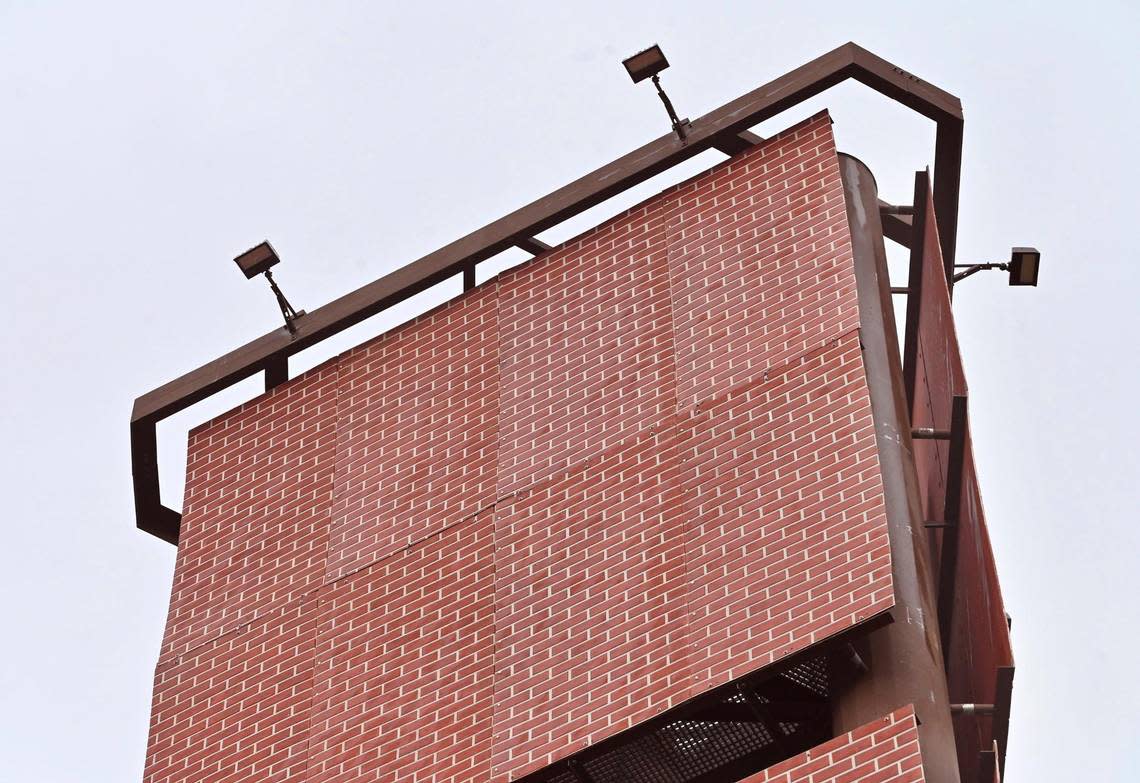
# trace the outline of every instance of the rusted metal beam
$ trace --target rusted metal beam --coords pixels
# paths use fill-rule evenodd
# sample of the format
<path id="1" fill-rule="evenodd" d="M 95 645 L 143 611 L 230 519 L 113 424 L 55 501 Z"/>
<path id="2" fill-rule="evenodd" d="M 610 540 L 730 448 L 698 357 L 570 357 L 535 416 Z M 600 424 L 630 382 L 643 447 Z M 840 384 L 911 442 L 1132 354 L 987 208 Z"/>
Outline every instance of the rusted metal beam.
<path id="1" fill-rule="evenodd" d="M 935 166 L 935 177 L 933 185 L 933 203 L 947 282 L 952 298 L 953 290 L 953 271 L 955 260 L 961 169 L 961 154 L 963 138 L 963 120 L 960 115 L 956 118 L 951 117 L 938 122 L 936 134 Z"/>
<path id="2" fill-rule="evenodd" d="M 552 246 L 534 237 L 523 237 L 516 239 L 515 246 L 535 256 L 539 255 L 552 249 Z"/>
<path id="3" fill-rule="evenodd" d="M 913 234 L 913 208 L 907 208 L 896 206 L 879 199 L 878 202 L 880 210 L 881 219 L 884 236 L 902 246 L 910 248 Z M 906 212 L 900 211 L 904 209 L 910 210 Z"/>
<path id="4" fill-rule="evenodd" d="M 310 312 L 296 323 L 295 333 L 279 328 L 136 399 L 131 419 L 133 474 L 137 526 L 176 541 L 179 515 L 159 501 L 154 430 L 160 420 L 328 338 L 511 247 L 682 162 L 719 145 L 736 146 L 748 129 L 847 79 L 854 78 L 938 123 L 935 163 L 938 180 L 936 194 L 956 211 L 962 116 L 960 100 L 910 74 L 850 42 L 692 121 L 683 141 L 671 132 L 502 218 L 414 262 Z M 952 230 L 942 234 L 946 263 L 953 264 Z M 952 228 L 956 223 L 956 213 L 943 218 L 941 205 L 939 218 Z"/>
<path id="5" fill-rule="evenodd" d="M 744 131 L 734 136 L 727 136 L 716 141 L 715 148 L 724 153 L 731 156 L 735 155 L 763 142 L 764 138 L 749 131 Z"/>
<path id="6" fill-rule="evenodd" d="M 951 430 L 944 430 L 928 427 L 913 428 L 911 432 L 913 440 L 950 440 L 952 436 Z"/>
<path id="7" fill-rule="evenodd" d="M 756 719 L 765 729 L 770 736 L 777 751 L 780 755 L 787 757 L 794 754 L 794 750 L 791 745 L 788 738 L 783 731 L 779 720 L 775 718 L 770 708 L 770 704 L 762 700 L 754 691 L 741 686 L 740 692 Z"/>
<path id="8" fill-rule="evenodd" d="M 951 424 L 949 435 L 945 505 L 945 521 L 949 526 L 943 534 L 940 550 L 941 556 L 939 569 L 938 608 L 939 624 L 946 669 L 949 673 L 953 611 L 955 600 L 956 574 L 961 525 L 960 520 L 961 500 L 964 470 L 968 407 L 966 395 L 955 394 L 952 401 Z"/>
<path id="9" fill-rule="evenodd" d="M 1013 683 L 1015 666 L 998 666 L 996 676 L 995 699 L 995 709 L 992 727 L 992 733 L 998 757 L 1000 772 L 1004 778 Z"/>
<path id="10" fill-rule="evenodd" d="M 909 290 L 904 324 L 903 377 L 908 416 L 913 420 L 914 412 L 919 340 L 919 314 L 922 296 L 922 283 L 929 186 L 929 173 L 924 170 L 915 173 L 913 192 L 913 210 L 911 227 L 908 281 L 907 286 Z"/>
<path id="11" fill-rule="evenodd" d="M 288 380 L 288 356 L 281 356 L 275 361 L 267 365 L 265 371 L 265 390 L 269 391 L 284 383 Z"/>

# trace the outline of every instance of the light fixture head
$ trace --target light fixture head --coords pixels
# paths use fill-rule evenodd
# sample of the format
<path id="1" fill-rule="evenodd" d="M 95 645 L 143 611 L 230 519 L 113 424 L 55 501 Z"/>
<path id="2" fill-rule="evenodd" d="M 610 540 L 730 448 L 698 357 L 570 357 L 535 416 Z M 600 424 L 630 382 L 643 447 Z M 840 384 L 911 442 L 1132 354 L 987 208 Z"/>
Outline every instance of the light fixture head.
<path id="1" fill-rule="evenodd" d="M 269 242 L 265 241 L 237 256 L 234 260 L 246 277 L 250 279 L 269 270 L 273 266 L 281 261 Z"/>
<path id="2" fill-rule="evenodd" d="M 670 66 L 658 44 L 654 45 L 623 60 L 623 64 L 635 84 L 643 80 L 654 76 Z"/>
<path id="3" fill-rule="evenodd" d="M 1040 257 L 1039 251 L 1031 247 L 1013 247 L 1011 254 L 1011 259 L 1009 265 L 1009 286 L 1037 286 Z"/>

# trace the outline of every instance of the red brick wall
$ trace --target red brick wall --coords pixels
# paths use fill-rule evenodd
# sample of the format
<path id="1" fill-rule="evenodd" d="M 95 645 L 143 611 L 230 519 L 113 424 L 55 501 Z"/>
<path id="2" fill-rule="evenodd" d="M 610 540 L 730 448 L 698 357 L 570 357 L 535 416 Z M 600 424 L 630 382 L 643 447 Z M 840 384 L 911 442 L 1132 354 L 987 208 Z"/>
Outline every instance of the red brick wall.
<path id="1" fill-rule="evenodd" d="M 857 334 L 853 332 L 770 373 L 766 379 L 706 404 L 684 422 L 689 628 L 693 694 L 732 680 L 893 605 L 890 559 L 876 447 Z"/>
<path id="2" fill-rule="evenodd" d="M 624 441 L 670 414 L 677 403 L 669 269 L 660 197 L 558 248 L 540 260 L 512 270 L 502 277 L 499 294 L 502 357 L 499 480 L 500 495 L 523 488 Z"/>
<path id="3" fill-rule="evenodd" d="M 183 526 L 160 664 L 234 630 L 283 605 L 300 599 L 324 583 L 331 515 L 337 425 L 338 369 L 335 360 L 194 431 L 190 437 Z"/>
<path id="4" fill-rule="evenodd" d="M 319 596 L 307 777 L 300 779 L 325 782 L 371 780 L 427 780 L 447 783 L 485 779 L 490 752 L 492 688 L 494 680 L 494 532 L 490 513 L 451 528 L 330 584 Z"/>
<path id="5" fill-rule="evenodd" d="M 499 407 L 499 355 L 497 291 L 493 284 L 449 303 L 428 317 L 415 321 L 341 357 L 340 368 L 335 482 L 337 486 L 326 576 L 333 581 L 462 520 L 493 503 L 496 496 Z"/>
<path id="6" fill-rule="evenodd" d="M 858 342 L 856 298 L 839 173 L 828 116 L 822 114 L 413 321 L 192 432 L 185 511 L 168 627 L 158 668 L 147 781 L 505 781 L 523 775 L 883 611 L 893 600 L 878 464 Z"/>
<path id="7" fill-rule="evenodd" d="M 922 766 L 915 715 L 912 707 L 906 707 L 745 779 L 740 783 L 922 783 L 925 779 Z"/>

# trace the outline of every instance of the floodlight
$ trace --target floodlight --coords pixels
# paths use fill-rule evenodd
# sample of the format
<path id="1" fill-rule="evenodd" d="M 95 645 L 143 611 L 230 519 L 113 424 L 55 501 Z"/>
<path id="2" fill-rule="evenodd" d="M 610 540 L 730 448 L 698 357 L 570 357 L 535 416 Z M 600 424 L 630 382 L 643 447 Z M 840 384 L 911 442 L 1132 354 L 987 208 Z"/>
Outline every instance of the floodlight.
<path id="1" fill-rule="evenodd" d="M 1009 264 L 1009 286 L 1037 286 L 1040 255 L 1039 251 L 1030 247 L 1013 247 L 1011 255 L 1011 260 Z"/>
<path id="2" fill-rule="evenodd" d="M 294 310 L 277 285 L 272 276 L 270 268 L 279 263 L 280 259 L 267 240 L 237 256 L 234 260 L 248 280 L 260 274 L 264 274 L 274 294 L 283 315 L 288 330 L 292 335 L 297 331 L 295 321 L 306 313 Z"/>
<path id="3" fill-rule="evenodd" d="M 635 84 L 647 78 L 651 78 L 659 96 L 665 107 L 670 119 L 672 127 L 682 142 L 685 140 L 689 123 L 688 119 L 679 119 L 671 102 L 661 86 L 659 73 L 670 66 L 658 44 L 652 46 L 622 61 L 632 80 Z"/>
<path id="4" fill-rule="evenodd" d="M 659 45 L 654 45 L 624 60 L 623 63 L 633 82 L 637 83 L 647 78 L 654 76 L 670 66 Z"/>
<path id="5" fill-rule="evenodd" d="M 243 253 L 234 259 L 236 263 L 248 279 L 252 278 L 267 271 L 281 261 L 272 247 L 268 242 L 263 242 L 255 247 Z"/>
<path id="6" fill-rule="evenodd" d="M 1040 254 L 1037 249 L 1030 247 L 1013 247 L 1011 253 L 1011 261 L 1004 263 L 960 264 L 954 266 L 964 270 L 953 275 L 952 281 L 956 283 L 980 271 L 998 269 L 1009 272 L 1009 286 L 1036 286 L 1038 278 Z"/>

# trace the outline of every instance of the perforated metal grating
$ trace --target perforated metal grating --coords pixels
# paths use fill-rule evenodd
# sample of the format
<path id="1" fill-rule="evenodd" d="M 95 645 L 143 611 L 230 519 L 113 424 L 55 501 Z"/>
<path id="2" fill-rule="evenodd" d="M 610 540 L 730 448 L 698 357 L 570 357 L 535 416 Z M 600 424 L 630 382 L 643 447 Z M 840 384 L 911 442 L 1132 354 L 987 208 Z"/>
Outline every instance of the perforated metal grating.
<path id="1" fill-rule="evenodd" d="M 822 656 L 799 663 L 763 680 L 742 679 L 697 698 L 668 713 L 522 779 L 521 783 L 710 783 L 733 780 L 799 753 L 830 736 L 831 723 L 829 702 L 832 682 L 829 660 Z"/>

